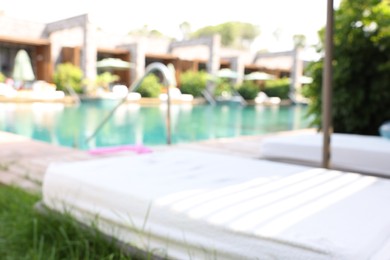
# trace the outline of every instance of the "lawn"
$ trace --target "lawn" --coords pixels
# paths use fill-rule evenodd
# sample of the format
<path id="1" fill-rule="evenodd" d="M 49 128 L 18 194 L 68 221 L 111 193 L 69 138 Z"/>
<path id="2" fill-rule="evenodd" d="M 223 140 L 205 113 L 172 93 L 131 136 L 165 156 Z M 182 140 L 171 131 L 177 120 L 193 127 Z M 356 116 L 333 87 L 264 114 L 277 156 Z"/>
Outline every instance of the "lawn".
<path id="1" fill-rule="evenodd" d="M 4 260 L 39 259 L 47 260 L 54 259 L 142 259 L 139 257 L 132 257 L 123 253 L 113 242 L 108 242 L 98 231 L 87 231 L 79 226 L 71 217 L 52 213 L 44 214 L 40 214 L 34 209 L 34 205 L 41 199 L 39 195 L 28 193 L 16 187 L 4 186 L 0 185 L 0 259 Z"/>

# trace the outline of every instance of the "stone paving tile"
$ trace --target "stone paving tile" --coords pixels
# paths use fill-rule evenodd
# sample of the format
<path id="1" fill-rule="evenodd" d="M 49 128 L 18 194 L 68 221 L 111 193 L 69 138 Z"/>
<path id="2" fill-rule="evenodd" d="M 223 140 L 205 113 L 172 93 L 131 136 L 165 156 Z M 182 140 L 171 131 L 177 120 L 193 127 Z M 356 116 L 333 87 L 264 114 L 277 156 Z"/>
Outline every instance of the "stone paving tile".
<path id="1" fill-rule="evenodd" d="M 22 177 L 18 175 L 11 172 L 5 171 L 0 171 L 0 183 L 8 185 L 11 185 L 19 187 L 31 192 L 38 193 L 42 192 L 41 191 L 41 184 Z"/>
<path id="2" fill-rule="evenodd" d="M 31 140 L 31 139 L 13 134 L 0 131 L 0 183 L 13 184 L 26 188 L 28 190 L 39 190 L 43 180 L 45 172 L 50 163 L 57 162 L 67 162 L 103 158 L 113 156 L 122 156 L 135 155 L 135 152 L 124 152 L 101 155 L 92 155 L 87 152 L 71 148 L 54 145 L 43 142 Z M 251 136 L 236 138 L 229 138 L 192 143 L 167 146 L 157 146 L 152 148 L 153 151 L 162 151 L 165 149 L 173 149 L 177 147 L 206 151 L 223 153 L 246 157 L 256 158 L 260 158 L 260 145 L 261 139 L 270 135 L 264 135 L 262 136 Z M 289 132 L 281 132 L 277 134 L 292 134 L 290 130 Z M 310 131 L 314 130 L 300 130 L 294 132 Z"/>
<path id="3" fill-rule="evenodd" d="M 71 161 L 91 158 L 92 157 L 85 152 L 70 148 L 62 147 L 38 141 L 35 141 L 28 138 L 5 132 L 0 132 L 0 182 L 2 183 L 20 186 L 29 190 L 34 190 L 39 189 L 43 180 L 44 174 L 49 164 L 56 161 Z"/>

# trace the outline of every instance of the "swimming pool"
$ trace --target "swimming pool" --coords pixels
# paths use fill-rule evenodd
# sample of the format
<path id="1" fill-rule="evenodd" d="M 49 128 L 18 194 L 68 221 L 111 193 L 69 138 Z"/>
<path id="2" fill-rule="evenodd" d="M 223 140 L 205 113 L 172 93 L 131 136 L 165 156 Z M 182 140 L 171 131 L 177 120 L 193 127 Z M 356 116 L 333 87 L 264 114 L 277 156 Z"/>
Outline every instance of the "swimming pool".
<path id="1" fill-rule="evenodd" d="M 165 124 L 167 109 L 166 104 L 151 106 L 142 106 L 138 104 L 124 104 L 117 110 L 112 118 L 105 124 L 94 138 L 87 142 L 87 138 L 91 136 L 100 123 L 115 105 L 116 103 L 110 100 L 84 102 L 77 106 L 72 106 L 55 103 L 31 103 L 27 104 L 5 103 L 0 103 L 0 130 L 14 133 L 35 139 L 63 146 L 74 147 L 85 150 L 91 148 L 122 145 L 127 144 L 141 144 L 149 146 L 166 144 L 166 128 Z M 306 128 L 309 120 L 305 118 L 306 106 L 277 106 L 273 107 L 255 106 L 241 106 L 236 104 L 226 105 L 187 105 L 171 105 L 171 137 L 172 143 L 188 143 L 202 140 L 250 135 L 256 135 L 280 131 Z"/>

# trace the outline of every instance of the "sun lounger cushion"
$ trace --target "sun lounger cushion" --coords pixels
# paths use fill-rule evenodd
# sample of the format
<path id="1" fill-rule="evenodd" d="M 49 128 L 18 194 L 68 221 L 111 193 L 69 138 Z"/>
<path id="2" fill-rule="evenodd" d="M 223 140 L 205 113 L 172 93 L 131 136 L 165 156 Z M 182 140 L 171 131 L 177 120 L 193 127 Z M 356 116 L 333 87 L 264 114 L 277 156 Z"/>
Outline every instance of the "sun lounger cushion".
<path id="1" fill-rule="evenodd" d="M 331 166 L 337 169 L 340 169 L 365 173 L 384 175 L 390 176 L 390 140 L 377 136 L 370 136 L 347 134 L 333 133 L 331 139 Z M 319 166 L 322 160 L 322 149 L 323 135 L 319 133 L 305 133 L 301 134 L 285 135 L 264 138 L 261 143 L 260 150 L 262 158 L 278 160 L 289 162 L 294 162 L 310 164 L 315 166 Z"/>
<path id="2" fill-rule="evenodd" d="M 88 225 L 97 220 L 96 225 L 107 234 L 144 250 L 174 259 L 347 259 L 388 259 L 390 240 L 390 181 L 376 177 L 310 167 L 182 149 L 169 149 L 162 151 L 134 156 L 125 156 L 80 162 L 56 163 L 50 165 L 46 173 L 43 185 L 43 203 L 55 211 L 71 213 L 80 221 Z"/>

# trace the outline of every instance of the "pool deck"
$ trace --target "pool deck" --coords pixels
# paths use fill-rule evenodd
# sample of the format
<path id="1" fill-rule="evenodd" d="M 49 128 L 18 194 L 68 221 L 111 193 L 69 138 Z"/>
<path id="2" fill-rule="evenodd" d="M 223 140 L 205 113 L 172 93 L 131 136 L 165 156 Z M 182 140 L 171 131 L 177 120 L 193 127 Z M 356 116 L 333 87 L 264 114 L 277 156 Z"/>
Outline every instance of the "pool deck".
<path id="1" fill-rule="evenodd" d="M 116 156 L 135 155 L 135 153 L 130 151 L 126 152 L 114 153 L 107 155 L 92 155 L 85 151 L 60 146 L 34 140 L 22 136 L 0 131 L 0 143 L 2 148 L 0 151 L 0 183 L 21 187 L 29 191 L 40 193 L 45 172 L 50 163 L 57 162 L 65 162 L 87 160 L 110 156 Z M 304 129 L 302 130 L 281 132 L 273 134 L 211 140 L 193 143 L 172 145 L 170 146 L 156 146 L 151 149 L 155 151 L 167 149 L 173 149 L 177 147 L 215 152 L 219 153 L 232 154 L 237 156 L 255 158 L 260 158 L 260 143 L 263 138 L 273 135 L 282 135 L 300 132 L 314 131 L 314 129 Z"/>

